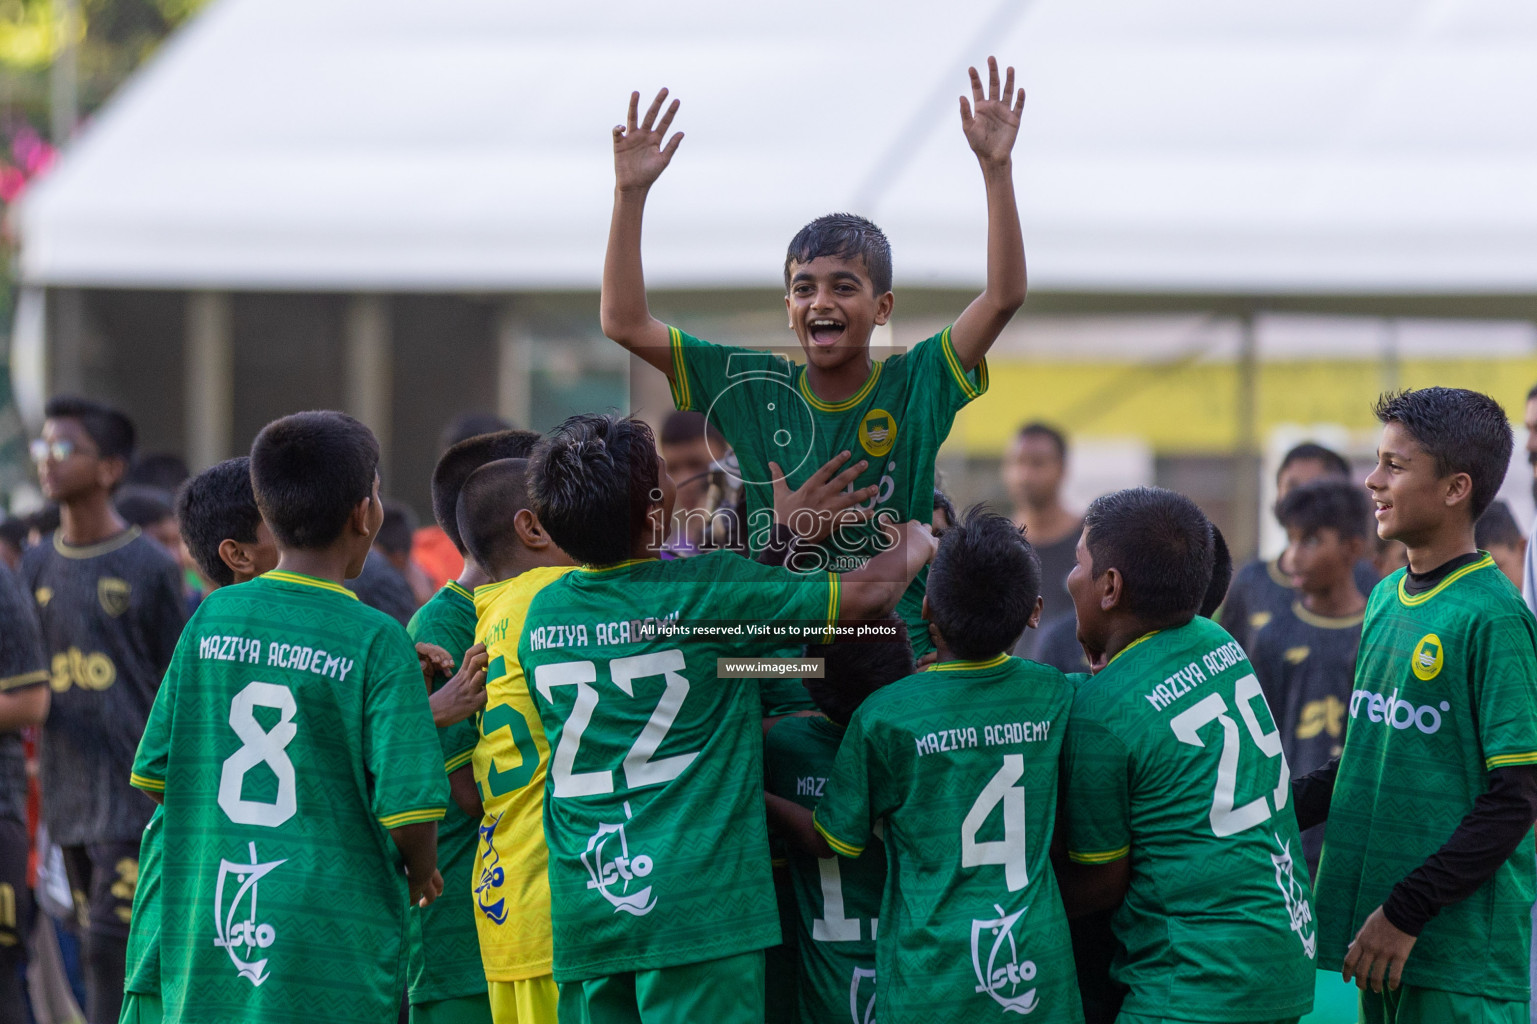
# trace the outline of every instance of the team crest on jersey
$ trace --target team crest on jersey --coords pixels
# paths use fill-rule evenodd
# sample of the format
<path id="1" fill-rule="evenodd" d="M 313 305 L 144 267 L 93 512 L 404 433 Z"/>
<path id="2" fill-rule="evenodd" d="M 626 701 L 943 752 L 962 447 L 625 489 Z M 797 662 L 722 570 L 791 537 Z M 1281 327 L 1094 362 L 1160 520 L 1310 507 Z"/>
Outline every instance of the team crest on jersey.
<path id="1" fill-rule="evenodd" d="M 115 619 L 128 610 L 131 593 L 131 586 L 127 581 L 116 577 L 101 577 L 97 583 L 97 592 L 100 605 L 107 614 Z"/>
<path id="2" fill-rule="evenodd" d="M 994 904 L 997 918 L 973 919 L 971 930 L 971 953 L 977 981 L 976 993 L 985 993 L 1007 1012 L 1028 1014 L 1038 1007 L 1037 989 L 1032 985 L 1038 971 L 1033 961 L 1021 958 L 1020 950 L 1013 931 L 1015 925 L 1028 909 L 1028 905 L 1011 914 L 1006 914 L 1001 906 Z"/>
<path id="3" fill-rule="evenodd" d="M 259 862 L 255 842 L 249 842 L 250 863 L 234 862 L 221 859 L 215 894 L 215 946 L 225 949 L 239 975 L 258 987 L 268 978 L 266 957 L 256 960 L 249 959 L 272 945 L 276 938 L 275 928 L 269 923 L 257 922 L 259 881 L 287 860 Z M 225 899 L 226 884 L 232 874 L 238 887 L 226 905 Z"/>
<path id="4" fill-rule="evenodd" d="M 1270 855 L 1275 868 L 1277 885 L 1284 897 L 1292 931 L 1297 934 L 1307 956 L 1313 960 L 1316 955 L 1316 927 L 1314 923 L 1306 885 L 1299 883 L 1296 877 L 1294 861 L 1287 843 L 1282 841 L 1279 835 L 1274 835 L 1279 852 Z"/>
<path id="5" fill-rule="evenodd" d="M 850 992 L 850 1007 L 852 1024 L 876 1024 L 875 1009 L 876 970 L 868 968 L 854 967 L 852 973 Z"/>
<path id="6" fill-rule="evenodd" d="M 477 905 L 481 913 L 498 925 L 505 924 L 508 912 L 505 899 L 500 892 L 506 876 L 494 843 L 494 833 L 504 815 L 499 814 L 488 822 L 483 822 L 478 828 L 481 847 L 479 874 L 474 884 L 474 893 Z"/>
<path id="7" fill-rule="evenodd" d="M 596 831 L 589 839 L 580 859 L 590 876 L 587 888 L 597 890 L 612 906 L 615 913 L 624 912 L 636 916 L 647 915 L 657 905 L 650 885 L 640 887 L 640 881 L 652 872 L 654 865 L 650 856 L 631 854 L 624 824 L 600 822 Z M 632 816 L 628 801 L 623 804 L 627 821 Z"/>
<path id="8" fill-rule="evenodd" d="M 1433 680 L 1442 669 L 1444 661 L 1444 650 L 1439 636 L 1431 632 L 1421 639 L 1414 650 L 1411 660 L 1412 669 L 1416 677 L 1423 681 Z"/>
<path id="9" fill-rule="evenodd" d="M 40 607 L 46 607 L 51 600 L 53 593 L 52 589 L 45 586 L 37 587 L 34 593 L 35 600 Z"/>
<path id="10" fill-rule="evenodd" d="M 889 412 L 875 407 L 863 416 L 859 430 L 859 438 L 861 445 L 869 455 L 879 458 L 886 456 L 892 450 L 898 431 L 897 422 Z"/>

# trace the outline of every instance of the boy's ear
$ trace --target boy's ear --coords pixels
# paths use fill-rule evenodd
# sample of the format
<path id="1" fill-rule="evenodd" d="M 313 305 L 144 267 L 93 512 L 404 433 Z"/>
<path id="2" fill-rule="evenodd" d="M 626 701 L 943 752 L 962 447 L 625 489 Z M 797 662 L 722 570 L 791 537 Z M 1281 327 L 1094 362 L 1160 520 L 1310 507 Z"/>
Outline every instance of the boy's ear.
<path id="1" fill-rule="evenodd" d="M 891 317 L 894 306 L 894 295 L 891 291 L 887 291 L 877 299 L 874 323 L 879 326 L 887 323 Z"/>
<path id="2" fill-rule="evenodd" d="M 348 518 L 348 527 L 357 534 L 372 539 L 372 533 L 369 522 L 373 500 L 372 494 L 355 504 Z"/>
<path id="3" fill-rule="evenodd" d="M 253 562 L 244 545 L 230 538 L 226 538 L 221 541 L 217 550 L 220 559 L 236 576 L 247 575 L 255 575 Z"/>
<path id="4" fill-rule="evenodd" d="M 1108 613 L 1117 609 L 1121 603 L 1124 585 L 1124 580 L 1117 568 L 1111 567 L 1104 572 L 1096 583 L 1100 593 L 1100 606 L 1101 610 Z"/>
<path id="5" fill-rule="evenodd" d="M 1472 485 L 1471 476 L 1463 471 L 1449 475 L 1445 482 L 1444 502 L 1448 507 L 1469 499 L 1471 495 Z"/>
<path id="6" fill-rule="evenodd" d="M 925 621 L 931 621 L 930 605 L 926 594 L 922 599 L 920 611 L 920 618 Z"/>
<path id="7" fill-rule="evenodd" d="M 514 515 L 513 524 L 515 532 L 523 546 L 531 550 L 542 550 L 549 547 L 552 542 L 533 512 L 526 508 L 521 508 Z"/>
<path id="8" fill-rule="evenodd" d="M 97 460 L 97 479 L 98 485 L 109 492 L 115 490 L 127 473 L 128 461 L 118 455 Z"/>
<path id="9" fill-rule="evenodd" d="M 1027 623 L 1027 628 L 1034 629 L 1038 628 L 1044 605 L 1044 597 L 1038 596 Z"/>

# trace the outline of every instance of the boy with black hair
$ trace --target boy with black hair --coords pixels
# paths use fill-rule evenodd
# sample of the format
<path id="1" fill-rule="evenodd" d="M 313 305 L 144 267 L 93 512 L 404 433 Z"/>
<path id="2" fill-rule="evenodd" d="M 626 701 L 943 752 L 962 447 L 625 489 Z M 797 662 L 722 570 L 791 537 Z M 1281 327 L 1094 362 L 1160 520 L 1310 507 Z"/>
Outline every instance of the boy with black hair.
<path id="1" fill-rule="evenodd" d="M 1216 619 L 1247 651 L 1251 650 L 1256 632 L 1274 617 L 1290 608 L 1297 596 L 1289 577 L 1277 560 L 1257 559 L 1240 568 L 1234 576 L 1226 599 Z M 1346 480 L 1350 479 L 1350 467 L 1344 457 L 1328 448 L 1313 442 L 1305 442 L 1292 448 L 1285 454 L 1277 471 L 1276 486 L 1278 503 L 1295 487 L 1323 478 Z M 1356 583 L 1363 594 L 1369 592 L 1378 580 L 1371 560 L 1364 558 L 1354 568 Z"/>
<path id="2" fill-rule="evenodd" d="M 873 1020 L 876 985 L 876 939 L 887 866 L 884 844 L 876 837 L 860 857 L 844 865 L 836 854 L 819 855 L 791 842 L 788 857 L 798 929 L 790 945 L 796 951 L 798 984 L 792 999 L 796 1019 L 807 1022 L 842 1020 L 852 1011 L 855 1021 Z M 811 814 L 822 795 L 850 719 L 866 698 L 888 684 L 913 674 L 916 670 L 905 624 L 899 617 L 890 616 L 871 625 L 892 631 L 892 638 L 844 640 L 808 650 L 808 655 L 822 659 L 822 677 L 803 680 L 822 715 L 781 718 L 764 736 L 764 755 L 767 803 L 771 828 L 789 837 L 807 831 Z"/>
<path id="3" fill-rule="evenodd" d="M 248 457 L 242 456 L 218 463 L 185 482 L 176 496 L 175 519 L 190 555 L 214 589 L 244 583 L 278 566 L 278 549 L 258 510 L 251 483 Z M 128 944 L 124 1002 L 119 1024 L 156 1024 L 163 1019 L 160 947 L 162 923 L 161 875 L 163 856 L 163 808 L 157 808 L 144 831 L 140 847 L 139 868 Z"/>
<path id="4" fill-rule="evenodd" d="M 486 1024 L 492 1018 L 473 902 L 466 897 L 472 888 L 480 814 L 462 809 L 476 804 L 472 759 L 480 733 L 474 718 L 439 729 L 438 736 L 444 767 L 454 799 L 438 829 L 438 868 L 450 898 L 438 901 L 411 917 L 408 975 L 412 1020 L 418 1024 Z M 473 590 L 492 580 L 480 563 L 468 554 L 457 520 L 457 505 L 466 480 L 482 466 L 500 459 L 525 456 L 539 437 L 536 432 L 510 429 L 472 437 L 452 445 L 437 462 L 430 482 L 433 516 L 464 562 L 459 578 L 449 581 L 416 612 L 406 628 L 413 641 L 435 644 L 459 659 L 476 644 L 476 612 Z M 440 670 L 434 675 L 430 688 L 439 693 L 450 677 Z"/>
<path id="5" fill-rule="evenodd" d="M 801 638 L 830 639 L 833 627 L 889 613 L 934 549 L 926 526 L 910 521 L 869 564 L 847 574 L 804 575 L 762 565 L 725 550 L 670 562 L 657 559 L 671 517 L 674 489 L 644 422 L 589 414 L 570 418 L 537 448 L 530 462 L 528 486 L 532 511 L 549 536 L 582 567 L 543 588 L 528 610 L 518 650 L 552 753 L 544 803 L 554 935 L 554 966 L 563 1020 L 762 1021 L 764 1013 L 763 950 L 780 942 L 762 802 L 761 711 L 757 682 L 720 673 L 717 658 L 769 651 L 786 643 L 771 627 L 796 627 Z"/>
<path id="6" fill-rule="evenodd" d="M 1344 736 L 1344 719 L 1352 687 L 1366 599 L 1356 584 L 1353 569 L 1366 552 L 1368 503 L 1365 491 L 1350 481 L 1324 478 L 1294 488 L 1277 504 L 1276 515 L 1288 534 L 1288 547 L 1279 561 L 1292 580 L 1298 598 L 1257 631 L 1250 653 L 1253 668 L 1281 734 L 1282 749 L 1293 774 L 1312 772 L 1339 754 Z M 1310 877 L 1315 877 L 1323 839 L 1323 828 L 1313 827 L 1301 834 Z"/>
<path id="7" fill-rule="evenodd" d="M 253 444 L 250 465 L 256 503 L 279 548 L 279 567 L 247 583 L 217 590 L 201 604 L 179 643 L 135 759 L 132 783 L 164 804 L 162 987 L 166 1019 L 202 1024 L 320 1019 L 347 1024 L 395 1022 L 405 981 L 401 948 L 408 903 L 429 902 L 441 892 L 434 837 L 449 795 L 418 659 L 403 628 L 360 602 L 340 584 L 361 567 L 383 514 L 378 495 L 378 443 L 366 427 L 340 412 L 305 412 L 268 423 Z"/>
<path id="8" fill-rule="evenodd" d="M 31 846 L 27 820 L 28 783 L 21 729 L 42 724 L 48 714 L 50 699 L 49 678 L 33 602 L 19 580 L 6 566 L 0 564 L 0 1024 L 27 1024 L 29 1018 L 20 977 L 26 961 L 27 929 L 32 917 L 32 894 L 28 882 L 28 863 Z"/>
<path id="9" fill-rule="evenodd" d="M 116 1024 L 122 1001 L 126 949 L 141 835 L 155 805 L 127 785 L 133 754 L 187 615 L 180 570 L 173 558 L 118 515 L 111 500 L 134 453 L 134 427 L 122 412 L 86 399 L 61 396 L 47 402 L 42 436 L 31 445 L 44 494 L 60 506 L 60 526 L 53 536 L 24 553 L 20 575 L 36 602 L 46 655 L 51 659 L 52 706 L 42 731 L 40 774 L 43 816 L 51 836 L 61 847 L 84 934 L 83 963 L 89 1024 Z"/>
<path id="10" fill-rule="evenodd" d="M 1342 757 L 1298 782 L 1297 812 L 1304 826 L 1328 819 L 1318 883 L 1320 966 L 1339 970 L 1361 988 L 1361 1020 L 1374 1023 L 1464 1020 L 1526 1022 L 1533 876 L 1530 832 L 1537 813 L 1537 624 L 1512 585 L 1474 544 L 1475 523 L 1494 498 L 1509 463 L 1514 438 L 1504 412 L 1491 397 L 1462 389 L 1436 387 L 1383 394 L 1374 409 L 1383 426 L 1377 466 L 1367 478 L 1380 536 L 1406 544 L 1410 565 L 1384 580 L 1368 600 Z"/>
<path id="11" fill-rule="evenodd" d="M 1479 550 L 1487 550 L 1500 569 L 1518 590 L 1522 588 L 1524 567 L 1528 542 L 1505 501 L 1496 499 L 1479 518 L 1475 527 L 1475 542 Z"/>
<path id="12" fill-rule="evenodd" d="M 931 520 L 935 457 L 959 409 L 987 391 L 985 355 L 1026 297 L 1025 257 L 1013 185 L 1011 156 L 1025 99 L 1009 67 L 1001 87 L 997 61 L 989 57 L 987 92 L 975 68 L 970 69 L 972 99 L 960 98 L 961 127 L 982 168 L 988 208 L 987 286 L 950 327 L 905 352 L 874 362 L 869 354 L 872 331 L 889 321 L 893 309 L 891 248 L 884 234 L 871 221 L 844 213 L 822 216 L 802 229 L 789 244 L 784 267 L 788 321 L 805 355 L 805 365 L 769 353 L 706 343 L 654 319 L 648 307 L 641 258 L 641 221 L 647 193 L 671 160 L 683 136 L 666 137 L 679 105 L 675 99 L 662 115 L 667 89 L 660 91 L 642 120 L 638 115 L 639 92 L 631 95 L 627 123 L 613 129 L 617 189 L 602 282 L 603 333 L 668 376 L 676 408 L 705 412 L 736 453 L 747 499 L 749 540 L 761 548 L 775 479 L 784 478 L 792 489 L 841 449 L 864 453 L 856 489 L 877 486 L 871 505 L 886 522 Z M 882 548 L 880 523 L 841 521 L 821 547 L 820 569 L 855 567 Z M 901 607 L 918 654 L 931 647 L 919 612 L 922 582 L 908 592 Z"/>
<path id="13" fill-rule="evenodd" d="M 1122 1024 L 1171 1020 L 1206 1022 L 1294 1021 L 1312 1006 L 1315 932 L 1296 822 L 1287 807 L 1290 779 L 1277 730 L 1243 650 L 1219 625 L 1196 614 L 1213 576 L 1212 528 L 1201 510 L 1182 495 L 1156 488 L 1135 488 L 1103 496 L 1090 505 L 1069 586 L 1078 619 L 1078 635 L 1091 662 L 1105 666 L 1077 689 L 1064 753 L 1065 899 L 1074 917 L 1118 906 L 1111 925 L 1122 947 L 1110 971 L 1113 980 L 1130 988 L 1117 1020 Z"/>
<path id="14" fill-rule="evenodd" d="M 482 567 L 488 579 L 475 589 L 476 631 L 489 659 L 485 709 L 479 720 L 479 741 L 473 753 L 474 792 L 466 809 L 480 808 L 471 882 L 475 926 L 479 936 L 479 956 L 488 985 L 490 1010 L 495 1024 L 555 1024 L 559 996 L 553 979 L 550 890 L 543 824 L 545 773 L 549 753 L 544 731 L 518 657 L 518 645 L 530 603 L 541 588 L 575 568 L 570 558 L 553 543 L 528 507 L 526 458 L 509 458 L 486 463 L 471 474 L 459 494 L 456 535 L 463 537 L 468 561 Z"/>
<path id="15" fill-rule="evenodd" d="M 1082 1020 L 1067 924 L 1048 854 L 1057 798 L 1059 753 L 1073 690 L 1060 671 L 1008 656 L 1024 629 L 1041 613 L 1039 563 L 1019 528 L 1007 518 L 975 508 L 940 538 L 923 604 L 940 660 L 930 670 L 894 682 L 869 697 L 853 715 L 813 822 L 824 853 L 858 858 L 882 825 L 888 867 L 877 947 L 876 1017 L 884 1022 L 994 1020 L 1001 1013 L 1030 1014 L 1032 1020 L 1075 1023 Z"/>

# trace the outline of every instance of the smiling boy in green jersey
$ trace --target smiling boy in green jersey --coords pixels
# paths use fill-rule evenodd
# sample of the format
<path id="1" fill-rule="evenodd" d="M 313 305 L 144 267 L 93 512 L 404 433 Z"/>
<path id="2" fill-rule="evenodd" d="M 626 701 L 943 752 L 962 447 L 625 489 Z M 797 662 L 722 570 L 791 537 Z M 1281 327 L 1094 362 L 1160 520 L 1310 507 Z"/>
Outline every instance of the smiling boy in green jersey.
<path id="1" fill-rule="evenodd" d="M 175 517 L 182 539 L 205 579 L 216 589 L 248 581 L 278 566 L 278 549 L 258 510 L 250 480 L 249 457 L 241 456 L 216 464 L 186 482 L 176 496 Z M 158 1024 L 163 1018 L 160 969 L 161 897 L 160 893 L 164 808 L 157 807 L 143 834 L 127 951 L 124 1000 L 119 1024 Z"/>
<path id="2" fill-rule="evenodd" d="M 1060 671 L 1008 655 L 1041 608 L 1039 562 L 1018 527 L 1005 517 L 976 509 L 942 535 L 930 574 L 923 612 L 932 624 L 939 661 L 927 671 L 900 680 L 871 695 L 854 714 L 813 820 L 825 853 L 857 858 L 883 823 L 888 867 L 877 946 L 876 1017 L 887 1024 L 926 1021 L 993 1021 L 1003 1014 L 1029 1014 L 1032 1021 L 1076 1024 L 1082 1017 L 1067 922 L 1048 855 L 1056 810 L 1061 743 L 1072 700 L 1072 687 Z"/>
<path id="3" fill-rule="evenodd" d="M 935 458 L 958 410 L 988 389 L 985 355 L 1026 297 L 1025 257 L 1013 185 L 1011 157 L 1025 97 L 1009 67 L 1001 89 L 997 62 L 989 57 L 987 93 L 975 68 L 970 69 L 972 100 L 960 99 L 962 128 L 983 172 L 988 214 L 986 288 L 948 328 L 904 352 L 876 362 L 870 356 L 871 331 L 888 322 L 893 308 L 891 251 L 883 232 L 865 218 L 842 214 L 820 217 L 791 241 L 784 267 L 788 321 L 805 355 L 804 366 L 771 353 L 705 343 L 653 318 L 648 307 L 641 259 L 641 225 L 646 196 L 677 150 L 683 134 L 667 138 L 678 100 L 657 120 L 668 91 L 662 90 L 638 123 L 639 93 L 631 96 L 627 123 L 613 129 L 616 191 L 603 279 L 601 318 L 605 334 L 668 376 L 676 408 L 704 412 L 731 445 L 739 462 L 748 508 L 747 541 L 757 551 L 768 538 L 773 480 L 785 477 L 793 488 L 841 449 L 862 454 L 856 488 L 878 487 L 868 507 L 890 522 L 931 519 Z M 882 548 L 880 527 L 856 516 L 844 518 L 815 556 L 798 559 L 793 569 L 842 571 L 857 566 Z M 900 610 L 920 655 L 931 646 L 919 613 L 921 581 L 906 594 Z"/>
<path id="4" fill-rule="evenodd" d="M 875 837 L 860 857 L 848 860 L 792 842 L 796 833 L 804 834 L 812 810 L 820 801 L 851 718 L 863 701 L 881 688 L 916 672 L 904 622 L 894 615 L 873 626 L 892 628 L 892 639 L 839 641 L 807 652 L 823 661 L 823 677 L 803 680 L 822 715 L 785 717 L 774 724 L 763 739 L 769 825 L 788 840 L 797 933 L 790 944 L 796 954 L 798 983 L 791 995 L 792 1019 L 809 1022 L 842 1020 L 851 1013 L 861 1023 L 872 1018 L 876 985 L 876 942 L 886 874 L 885 845 Z"/>
<path id="5" fill-rule="evenodd" d="M 1410 564 L 1386 578 L 1371 594 L 1365 614 L 1343 751 L 1338 761 L 1298 781 L 1297 814 L 1306 825 L 1328 818 L 1317 890 L 1320 968 L 1338 969 L 1361 988 L 1361 1021 L 1406 1024 L 1472 1020 L 1502 1024 L 1528 1021 L 1530 920 L 1534 883 L 1531 824 L 1537 816 L 1537 626 L 1515 587 L 1474 543 L 1475 522 L 1497 493 L 1509 463 L 1514 438 L 1504 412 L 1492 398 L 1469 390 L 1435 387 L 1382 395 L 1374 411 L 1383 424 L 1376 467 L 1367 478 L 1380 537 L 1406 545 Z"/>
<path id="6" fill-rule="evenodd" d="M 1077 688 L 1064 752 L 1066 853 L 1062 889 L 1073 916 L 1118 906 L 1111 925 L 1122 947 L 1112 966 L 1111 978 L 1129 988 L 1117 1023 L 1294 1021 L 1312 1007 L 1315 927 L 1281 739 L 1244 651 L 1219 625 L 1197 614 L 1214 573 L 1213 532 L 1203 512 L 1181 494 L 1139 487 L 1103 496 L 1091 504 L 1068 585 L 1078 620 L 1078 635 L 1091 663 L 1105 666 Z"/>
<path id="7" fill-rule="evenodd" d="M 490 1024 L 492 1015 L 476 929 L 474 901 L 466 894 L 471 892 L 479 818 L 461 810 L 462 805 L 478 806 L 471 762 L 480 732 L 472 717 L 438 730 L 444 766 L 454 799 L 438 829 L 438 866 L 447 896 L 411 916 L 407 975 L 412 1024 Z M 451 446 L 436 463 L 430 484 L 433 517 L 464 560 L 464 570 L 417 611 L 406 627 L 413 641 L 434 644 L 460 659 L 475 643 L 476 613 L 473 595 L 474 588 L 492 581 L 484 568 L 470 555 L 457 524 L 457 506 L 464 483 L 479 467 L 500 459 L 525 457 L 541 435 L 533 431 L 510 429 L 472 437 Z M 438 692 L 450 680 L 447 672 L 437 671 L 430 686 Z"/>
<path id="8" fill-rule="evenodd" d="M 529 506 L 552 540 L 582 566 L 543 587 L 528 609 L 518 650 L 551 752 L 544 802 L 556 979 L 562 1022 L 761 1022 L 764 1017 L 764 949 L 780 942 L 764 815 L 761 710 L 757 681 L 721 673 L 717 658 L 766 653 L 785 644 L 784 638 L 752 632 L 757 627 L 798 627 L 803 637 L 828 640 L 831 629 L 889 613 L 934 550 L 927 526 L 909 521 L 884 552 L 853 573 L 808 575 L 755 563 L 726 550 L 668 562 L 658 559 L 671 519 L 674 489 L 644 422 L 587 414 L 569 419 L 536 449 L 529 462 Z"/>
<path id="9" fill-rule="evenodd" d="M 276 420 L 259 433 L 251 453 L 251 476 L 258 507 L 279 548 L 279 567 L 249 582 L 215 591 L 204 600 L 181 637 L 135 759 L 131 783 L 164 804 L 161 957 L 165 1017 L 188 1024 L 210 1024 L 236 1019 L 261 1024 L 321 1019 L 342 1024 L 394 1024 L 405 979 L 402 951 L 409 902 L 431 901 L 441 892 L 434 835 L 449 796 L 421 667 L 403 626 L 359 602 L 341 583 L 358 572 L 383 516 L 378 494 L 378 443 L 365 426 L 339 412 L 306 412 Z"/>

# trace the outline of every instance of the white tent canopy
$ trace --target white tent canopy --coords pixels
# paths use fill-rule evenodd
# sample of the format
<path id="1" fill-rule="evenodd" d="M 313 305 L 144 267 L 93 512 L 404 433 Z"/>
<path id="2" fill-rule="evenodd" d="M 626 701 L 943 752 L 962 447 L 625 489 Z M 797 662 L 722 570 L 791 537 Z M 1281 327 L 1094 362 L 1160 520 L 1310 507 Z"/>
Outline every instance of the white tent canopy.
<path id="1" fill-rule="evenodd" d="M 1018 66 L 1029 97 L 1015 162 L 1034 289 L 1070 291 L 1248 293 L 1537 293 L 1537 6 L 1525 0 L 1296 0 L 1280 5 L 1223 0 L 849 0 L 838 5 L 696 0 L 643 5 L 607 0 L 579 6 L 511 0 L 217 0 L 99 115 L 18 211 L 25 284 L 249 289 L 512 290 L 597 287 L 611 200 L 610 126 L 621 119 L 628 91 L 670 86 L 682 100 L 683 149 L 652 196 L 646 250 L 649 283 L 666 288 L 774 287 L 786 240 L 808 218 L 838 208 L 870 214 L 892 235 L 900 285 L 975 286 L 983 276 L 985 221 L 981 179 L 958 126 L 965 67 L 993 52 Z"/>

